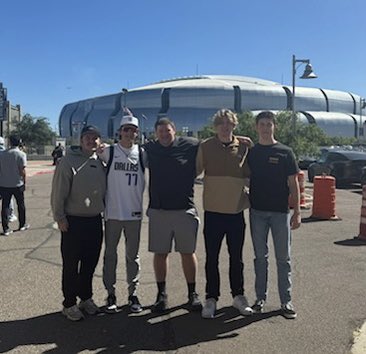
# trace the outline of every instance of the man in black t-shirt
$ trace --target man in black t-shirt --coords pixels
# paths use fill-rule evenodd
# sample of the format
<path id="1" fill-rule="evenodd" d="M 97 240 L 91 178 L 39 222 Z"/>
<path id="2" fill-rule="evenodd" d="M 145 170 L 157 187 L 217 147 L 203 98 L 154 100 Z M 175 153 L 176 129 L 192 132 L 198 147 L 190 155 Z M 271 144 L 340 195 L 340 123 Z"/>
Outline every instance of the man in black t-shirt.
<path id="1" fill-rule="evenodd" d="M 248 162 L 251 170 L 250 187 L 250 200 L 251 204 L 250 217 L 251 233 L 255 255 L 254 261 L 256 278 L 255 283 L 255 288 L 257 299 L 252 308 L 254 312 L 262 312 L 267 296 L 268 262 L 268 234 L 271 229 L 277 264 L 278 287 L 281 304 L 281 310 L 284 317 L 290 319 L 296 318 L 297 315 L 292 304 L 291 293 L 291 263 L 290 258 L 291 230 L 297 229 L 301 225 L 299 187 L 297 176 L 299 170 L 293 153 L 291 149 L 275 140 L 274 136 L 275 124 L 275 116 L 272 112 L 263 111 L 256 118 L 256 127 L 259 137 L 259 143 L 255 145 L 249 153 Z M 290 216 L 288 202 L 289 194 L 293 196 L 294 208 L 292 216 Z"/>
<path id="2" fill-rule="evenodd" d="M 149 169 L 149 205 L 147 213 L 149 217 L 149 251 L 154 253 L 154 268 L 158 291 L 156 301 L 152 307 L 153 312 L 164 312 L 167 307 L 166 279 L 168 268 L 168 256 L 171 251 L 174 240 L 175 251 L 181 253 L 182 265 L 188 288 L 188 306 L 191 311 L 200 311 L 202 307 L 201 302 L 195 289 L 196 284 L 197 260 L 195 253 L 199 220 L 193 200 L 194 186 L 194 180 L 196 176 L 196 168 L 195 163 L 199 143 L 197 139 L 185 137 L 176 137 L 176 131 L 174 123 L 169 118 L 161 118 L 155 124 L 155 132 L 157 140 L 148 142 L 144 147 L 147 155 L 147 165 Z"/>

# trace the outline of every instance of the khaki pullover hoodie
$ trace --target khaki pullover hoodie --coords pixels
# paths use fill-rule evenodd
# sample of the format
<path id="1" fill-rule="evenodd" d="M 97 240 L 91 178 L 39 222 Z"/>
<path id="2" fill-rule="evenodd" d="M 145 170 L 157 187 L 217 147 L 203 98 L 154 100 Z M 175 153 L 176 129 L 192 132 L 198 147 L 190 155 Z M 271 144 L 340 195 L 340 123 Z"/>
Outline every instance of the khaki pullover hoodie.
<path id="1" fill-rule="evenodd" d="M 52 184 L 51 201 L 51 206 L 55 222 L 65 219 L 67 215 L 85 217 L 90 217 L 99 215 L 104 209 L 104 200 L 106 189 L 106 178 L 105 169 L 102 163 L 95 154 L 88 156 L 83 153 L 80 147 L 71 147 L 61 160 L 55 171 Z"/>
<path id="2" fill-rule="evenodd" d="M 225 146 L 216 136 L 208 139 L 200 144 L 196 161 L 196 168 L 197 176 L 204 171 L 203 196 L 203 207 L 205 211 L 229 214 L 236 214 L 249 207 L 249 200 L 244 188 L 248 184 L 250 172 L 246 159 L 248 151 L 247 147 L 239 142 L 236 137 L 229 145 Z"/>

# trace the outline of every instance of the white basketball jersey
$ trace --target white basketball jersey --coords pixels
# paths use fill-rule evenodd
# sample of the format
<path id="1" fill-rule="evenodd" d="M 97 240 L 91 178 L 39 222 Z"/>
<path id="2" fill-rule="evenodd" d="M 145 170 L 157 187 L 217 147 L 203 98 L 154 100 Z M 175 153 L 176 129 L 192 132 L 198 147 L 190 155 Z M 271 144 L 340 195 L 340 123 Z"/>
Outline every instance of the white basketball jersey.
<path id="1" fill-rule="evenodd" d="M 130 149 L 124 148 L 119 144 L 115 144 L 113 158 L 107 178 L 107 187 L 106 202 L 105 219 L 123 220 L 137 220 L 142 218 L 142 211 L 143 193 L 145 184 L 144 173 L 140 161 L 139 152 L 139 148 L 136 144 Z M 106 161 L 109 161 L 110 148 L 107 148 L 103 154 Z"/>

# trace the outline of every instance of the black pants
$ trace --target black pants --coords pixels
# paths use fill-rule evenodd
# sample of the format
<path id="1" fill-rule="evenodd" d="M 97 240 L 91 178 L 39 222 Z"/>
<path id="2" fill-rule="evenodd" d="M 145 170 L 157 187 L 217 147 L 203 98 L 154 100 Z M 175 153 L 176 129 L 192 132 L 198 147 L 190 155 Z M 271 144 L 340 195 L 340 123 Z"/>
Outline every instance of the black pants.
<path id="1" fill-rule="evenodd" d="M 61 250 L 63 262 L 62 281 L 62 289 L 64 297 L 63 303 L 64 307 L 70 307 L 75 305 L 78 297 L 82 300 L 86 300 L 92 297 L 92 283 L 94 272 L 98 262 L 100 254 L 103 236 L 101 215 L 93 217 L 84 217 L 68 216 L 69 228 L 67 232 L 62 232 L 61 246 Z"/>
<path id="2" fill-rule="evenodd" d="M 218 265 L 219 263 L 219 255 L 223 238 L 226 234 L 226 241 L 228 249 L 230 261 L 229 268 L 229 277 L 232 297 L 244 294 L 244 288 L 243 265 L 242 254 L 244 242 L 245 228 L 245 222 L 243 212 L 236 214 L 225 214 L 205 211 L 204 216 L 204 234 L 206 253 L 206 262 L 205 266 L 206 276 L 206 298 L 213 298 L 218 299 L 220 295 L 220 277 Z"/>
<path id="3" fill-rule="evenodd" d="M 4 187 L 0 187 L 0 194 L 2 197 L 2 209 L 1 211 L 2 225 L 4 232 L 9 229 L 9 214 L 10 202 L 13 194 L 17 203 L 18 211 L 19 225 L 19 229 L 25 225 L 26 217 L 25 205 L 24 198 L 24 194 L 25 186 L 24 186 L 10 188 Z"/>

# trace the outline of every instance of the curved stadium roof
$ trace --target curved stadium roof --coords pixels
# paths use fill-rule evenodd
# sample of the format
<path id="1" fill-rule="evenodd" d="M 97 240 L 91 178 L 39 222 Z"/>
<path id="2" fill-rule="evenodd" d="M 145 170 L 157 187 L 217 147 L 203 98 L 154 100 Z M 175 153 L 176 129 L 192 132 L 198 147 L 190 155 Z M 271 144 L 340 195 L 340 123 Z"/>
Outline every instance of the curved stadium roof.
<path id="1" fill-rule="evenodd" d="M 284 85 L 271 81 L 251 77 L 228 75 L 203 75 L 201 76 L 185 77 L 166 80 L 114 94 L 87 99 L 67 104 L 62 109 L 59 120 L 60 134 L 64 137 L 69 137 L 84 124 L 93 124 L 99 127 L 103 136 L 113 138 L 118 127 L 122 116 L 122 109 L 125 104 L 140 120 L 140 130 L 149 133 L 153 131 L 153 126 L 158 116 L 169 115 L 175 122 L 178 130 L 183 130 L 195 134 L 210 122 L 212 115 L 220 108 L 229 108 L 237 112 L 269 110 L 278 111 L 289 110 L 291 106 L 292 94 L 292 87 Z M 319 125 L 329 136 L 356 136 L 359 120 L 355 119 L 360 113 L 360 96 L 347 92 L 316 88 L 296 87 L 295 108 L 302 112 L 301 119 Z"/>

